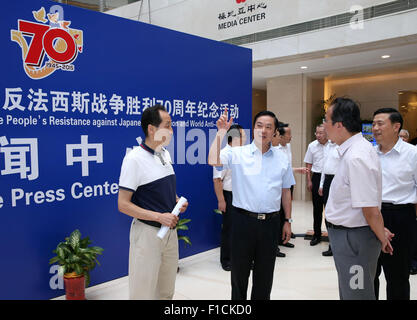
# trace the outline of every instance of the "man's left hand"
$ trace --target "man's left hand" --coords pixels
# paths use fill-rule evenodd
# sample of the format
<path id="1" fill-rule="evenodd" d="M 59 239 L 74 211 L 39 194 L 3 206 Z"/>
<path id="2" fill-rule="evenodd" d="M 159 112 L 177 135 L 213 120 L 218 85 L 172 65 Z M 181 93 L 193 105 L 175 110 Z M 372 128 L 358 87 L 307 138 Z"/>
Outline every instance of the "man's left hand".
<path id="1" fill-rule="evenodd" d="M 180 213 L 184 213 L 186 210 L 188 206 L 188 201 L 184 203 L 180 209 Z"/>
<path id="2" fill-rule="evenodd" d="M 285 222 L 283 228 L 282 236 L 283 244 L 286 244 L 291 238 L 291 226 L 289 222 Z"/>

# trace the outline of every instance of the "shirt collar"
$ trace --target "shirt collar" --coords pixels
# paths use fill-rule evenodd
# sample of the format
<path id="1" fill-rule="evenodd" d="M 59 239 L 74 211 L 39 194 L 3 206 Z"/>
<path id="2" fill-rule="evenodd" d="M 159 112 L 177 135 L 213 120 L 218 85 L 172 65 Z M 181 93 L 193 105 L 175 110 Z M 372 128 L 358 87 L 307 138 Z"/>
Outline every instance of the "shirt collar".
<path id="1" fill-rule="evenodd" d="M 254 141 L 252 141 L 252 143 L 250 145 L 250 150 L 253 155 L 257 150 L 260 152 L 262 152 L 256 147 L 258 146 L 256 146 Z M 270 146 L 269 150 L 263 155 L 268 155 L 273 152 L 272 149 L 272 145 L 270 142 Z"/>
<path id="2" fill-rule="evenodd" d="M 162 152 L 157 152 L 152 149 L 143 142 L 139 145 L 145 150 L 152 154 L 152 155 L 159 154 L 163 153 L 165 150 L 162 146 L 161 151 Z"/>
<path id="3" fill-rule="evenodd" d="M 385 153 L 385 154 L 389 154 L 390 153 L 394 150 L 398 153 L 401 153 L 401 148 L 404 142 L 400 137 L 399 137 L 396 143 L 391 150 Z M 376 151 L 377 149 L 378 154 L 384 154 L 380 149 L 380 145 L 378 145 Z"/>
<path id="4" fill-rule="evenodd" d="M 348 139 L 341 144 L 338 149 L 338 152 L 340 156 L 341 158 L 347 150 L 355 143 L 363 139 L 363 137 L 361 132 L 359 132 Z"/>

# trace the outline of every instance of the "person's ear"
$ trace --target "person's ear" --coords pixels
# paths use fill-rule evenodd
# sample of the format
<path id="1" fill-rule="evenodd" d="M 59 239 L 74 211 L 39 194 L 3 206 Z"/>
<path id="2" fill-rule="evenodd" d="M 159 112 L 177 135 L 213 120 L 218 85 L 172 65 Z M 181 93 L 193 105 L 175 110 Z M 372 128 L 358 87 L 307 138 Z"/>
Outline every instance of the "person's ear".
<path id="1" fill-rule="evenodd" d="M 154 136 L 155 132 L 155 128 L 156 130 L 155 126 L 154 126 L 151 124 L 149 124 L 148 127 L 148 136 Z"/>

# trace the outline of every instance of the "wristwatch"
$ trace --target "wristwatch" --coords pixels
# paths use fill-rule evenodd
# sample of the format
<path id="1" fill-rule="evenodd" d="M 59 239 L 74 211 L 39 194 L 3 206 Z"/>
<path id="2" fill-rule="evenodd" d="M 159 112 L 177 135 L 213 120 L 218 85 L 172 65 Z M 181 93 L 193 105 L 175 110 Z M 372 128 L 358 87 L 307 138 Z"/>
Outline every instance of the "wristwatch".
<path id="1" fill-rule="evenodd" d="M 293 219 L 289 218 L 291 219 L 285 218 L 285 221 L 291 223 L 293 222 Z"/>

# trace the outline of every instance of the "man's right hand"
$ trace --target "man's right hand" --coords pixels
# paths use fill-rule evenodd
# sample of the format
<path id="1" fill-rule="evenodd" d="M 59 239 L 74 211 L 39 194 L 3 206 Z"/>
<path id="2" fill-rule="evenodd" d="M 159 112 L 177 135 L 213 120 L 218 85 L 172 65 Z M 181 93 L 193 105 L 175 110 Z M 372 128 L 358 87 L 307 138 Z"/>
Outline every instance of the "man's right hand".
<path id="1" fill-rule="evenodd" d="M 222 211 L 224 213 L 226 210 L 226 204 L 225 200 L 222 200 L 218 201 L 218 210 Z"/>
<path id="2" fill-rule="evenodd" d="M 389 240 L 388 239 L 387 237 L 381 244 L 382 244 L 381 250 L 385 253 L 392 255 L 393 255 L 393 249 Z"/>
<path id="3" fill-rule="evenodd" d="M 309 179 L 307 182 L 307 188 L 309 192 L 312 192 L 312 183 Z"/>
<path id="4" fill-rule="evenodd" d="M 233 118 L 231 117 L 228 122 L 228 119 L 227 121 L 228 115 L 228 111 L 226 107 L 223 113 L 217 121 L 216 124 L 219 131 L 221 130 L 225 130 L 227 132 L 231 126 L 233 122 Z"/>
<path id="5" fill-rule="evenodd" d="M 320 196 L 323 196 L 323 188 L 319 188 L 318 193 Z"/>
<path id="6" fill-rule="evenodd" d="M 173 213 L 166 212 L 168 213 L 162 213 L 159 215 L 158 222 L 165 226 L 168 226 L 169 228 L 173 228 L 177 225 L 179 218 L 179 217 L 172 214 Z"/>
<path id="7" fill-rule="evenodd" d="M 391 233 L 389 229 L 385 228 L 384 227 L 385 235 L 385 240 L 386 241 L 382 242 L 382 250 L 384 253 L 388 253 L 391 255 L 393 255 L 393 249 L 390 243 L 395 235 L 392 233 Z"/>

